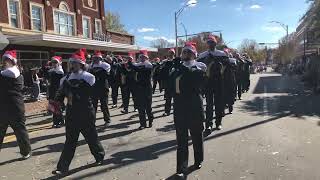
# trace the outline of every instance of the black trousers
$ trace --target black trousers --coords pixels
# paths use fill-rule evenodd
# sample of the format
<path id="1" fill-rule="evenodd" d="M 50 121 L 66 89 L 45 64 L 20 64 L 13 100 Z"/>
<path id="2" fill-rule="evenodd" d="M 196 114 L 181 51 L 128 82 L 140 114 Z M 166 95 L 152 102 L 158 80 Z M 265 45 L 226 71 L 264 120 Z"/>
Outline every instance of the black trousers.
<path id="1" fill-rule="evenodd" d="M 225 104 L 223 99 L 223 95 L 222 92 L 216 91 L 208 91 L 206 94 L 206 128 L 213 126 L 213 105 L 215 109 L 216 120 L 215 123 L 217 126 L 221 125 L 221 122 L 224 115 Z"/>
<path id="2" fill-rule="evenodd" d="M 0 126 L 0 150 L 3 143 L 4 138 L 8 127 L 10 125 L 11 129 L 12 128 L 17 139 L 18 147 L 19 145 L 21 155 L 27 156 L 31 151 L 31 147 L 28 132 L 25 125 L 25 118 L 20 119 L 8 120 L 5 118 L 1 117 Z"/>
<path id="3" fill-rule="evenodd" d="M 108 94 L 107 92 L 103 95 L 101 94 L 100 96 L 96 96 L 92 97 L 92 100 L 93 106 L 95 110 L 95 112 L 97 112 L 98 102 L 99 100 L 100 102 L 100 107 L 104 117 L 104 121 L 106 122 L 110 122 L 110 114 L 108 106 Z"/>
<path id="4" fill-rule="evenodd" d="M 103 146 L 101 144 L 98 139 L 98 135 L 95 127 L 93 123 L 90 125 L 82 127 L 84 128 L 80 128 L 76 125 L 70 124 L 67 123 L 66 128 L 66 139 L 63 150 L 58 163 L 57 168 L 59 170 L 68 170 L 76 149 L 78 140 L 80 133 L 84 136 L 85 140 L 88 144 L 91 152 L 94 157 L 97 161 L 103 160 L 105 153 Z"/>
<path id="5" fill-rule="evenodd" d="M 132 97 L 134 105 L 134 109 L 138 109 L 137 102 L 137 93 L 136 86 L 134 85 L 127 85 L 123 86 L 123 102 L 124 110 L 128 110 L 130 99 L 130 95 L 131 93 Z"/>
<path id="6" fill-rule="evenodd" d="M 188 158 L 189 154 L 188 145 L 188 133 L 190 130 L 190 133 L 193 145 L 195 163 L 202 163 L 204 159 L 203 137 L 202 130 L 195 126 L 188 128 L 184 126 L 177 126 L 176 124 L 176 128 L 177 148 L 177 173 L 183 173 L 187 171 L 188 165 Z"/>
<path id="7" fill-rule="evenodd" d="M 154 80 L 153 81 L 153 93 L 154 95 L 157 85 L 158 84 L 159 84 L 159 88 L 160 94 L 162 92 L 162 88 L 161 81 L 156 79 Z"/>
<path id="8" fill-rule="evenodd" d="M 138 109 L 139 115 L 140 125 L 145 127 L 146 125 L 146 114 L 148 117 L 149 123 L 152 123 L 154 118 L 152 112 L 152 91 L 151 86 L 149 87 L 139 87 L 138 90 L 137 95 Z"/>
<path id="9" fill-rule="evenodd" d="M 111 87 L 112 91 L 111 93 L 112 93 L 111 97 L 112 95 L 112 99 L 113 105 L 116 105 L 118 102 L 119 86 L 121 89 L 122 99 L 123 101 L 123 97 L 122 88 L 119 83 L 114 83 L 114 85 L 113 83 Z"/>
<path id="10" fill-rule="evenodd" d="M 171 110 L 172 102 L 173 97 L 172 96 L 168 89 L 165 89 L 165 95 L 164 93 L 165 103 L 165 113 L 170 114 Z"/>
<path id="11" fill-rule="evenodd" d="M 238 82 L 237 83 L 237 94 L 239 99 L 241 99 L 243 89 L 242 84 L 242 82 L 240 81 Z"/>

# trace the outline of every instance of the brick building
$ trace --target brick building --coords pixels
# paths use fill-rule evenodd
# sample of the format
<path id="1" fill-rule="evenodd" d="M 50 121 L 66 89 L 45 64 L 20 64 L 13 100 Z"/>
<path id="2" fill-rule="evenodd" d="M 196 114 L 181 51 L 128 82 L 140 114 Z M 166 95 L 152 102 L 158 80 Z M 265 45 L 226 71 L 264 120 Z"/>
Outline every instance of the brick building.
<path id="1" fill-rule="evenodd" d="M 8 46 L 0 52 L 1 53 L 8 49 L 17 49 L 19 62 L 26 71 L 31 67 L 40 66 L 47 62 L 50 57 L 56 55 L 61 55 L 65 62 L 75 50 L 81 48 L 85 48 L 90 51 L 99 50 L 106 53 L 123 54 L 129 51 L 139 50 L 140 48 L 134 44 L 134 37 L 128 34 L 109 31 L 105 29 L 105 23 L 104 0 L 14 0 L 0 0 L 0 31 L 3 35 L 0 39 L 6 38 L 9 42 Z M 156 51 L 158 49 L 150 48 L 151 51 Z"/>

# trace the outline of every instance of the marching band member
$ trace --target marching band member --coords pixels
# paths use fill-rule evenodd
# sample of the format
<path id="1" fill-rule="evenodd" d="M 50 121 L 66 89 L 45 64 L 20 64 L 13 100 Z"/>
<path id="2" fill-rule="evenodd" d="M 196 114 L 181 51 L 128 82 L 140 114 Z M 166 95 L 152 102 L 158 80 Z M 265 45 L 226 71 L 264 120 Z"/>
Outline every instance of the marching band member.
<path id="1" fill-rule="evenodd" d="M 49 102 L 53 100 L 54 100 L 55 97 L 58 90 L 60 86 L 60 81 L 63 77 L 64 76 L 64 72 L 61 65 L 62 61 L 62 57 L 58 56 L 55 56 L 51 58 L 51 68 L 48 72 L 48 77 L 49 85 L 48 90 L 49 98 Z M 53 128 L 60 128 L 64 123 L 63 116 L 60 114 L 53 114 Z"/>
<path id="2" fill-rule="evenodd" d="M 224 85 L 223 86 L 224 79 L 223 74 L 225 69 L 224 65 L 228 60 L 227 55 L 222 51 L 216 49 L 217 41 L 214 36 L 210 35 L 207 41 L 208 46 L 208 50 L 199 55 L 198 61 L 207 64 L 207 71 L 206 73 L 207 77 L 207 81 L 205 90 L 206 100 L 207 105 L 206 106 L 206 134 L 210 134 L 213 129 L 213 106 L 215 106 L 215 111 L 216 119 L 215 123 L 218 130 L 222 128 L 221 122 L 224 115 L 224 110 L 225 106 L 223 93 L 223 89 Z"/>
<path id="3" fill-rule="evenodd" d="M 204 63 L 198 62 L 194 59 L 197 57 L 197 51 L 194 43 L 188 42 L 182 50 L 182 64 L 176 66 L 170 76 L 170 91 L 173 96 L 174 104 L 174 119 L 177 141 L 177 177 L 183 178 L 186 174 L 188 166 L 188 132 L 190 132 L 193 145 L 195 161 L 194 166 L 195 169 L 200 169 L 204 158 L 203 141 L 203 123 L 205 119 L 204 114 L 203 100 L 201 94 L 205 79 L 206 66 Z"/>
<path id="4" fill-rule="evenodd" d="M 100 51 L 96 51 L 92 57 L 93 62 L 92 63 L 89 67 L 89 72 L 94 75 L 96 80 L 94 85 L 93 86 L 92 101 L 96 112 L 97 112 L 98 102 L 99 100 L 100 102 L 101 106 L 101 111 L 102 111 L 105 123 L 105 128 L 110 122 L 110 114 L 108 106 L 109 83 L 108 81 L 111 67 L 108 63 L 104 62 L 102 62 L 103 58 L 102 59 L 102 54 Z"/>
<path id="5" fill-rule="evenodd" d="M 20 73 L 17 63 L 17 57 L 16 50 L 12 50 L 10 51 L 6 51 L 2 57 L 2 61 L 4 69 L 0 73 L 0 121 L 0 151 L 8 126 L 10 126 L 13 130 L 15 135 L 20 149 L 20 153 L 23 159 L 28 159 L 31 155 L 31 147 L 28 132 L 25 125 L 26 118 L 25 117 L 25 109 L 23 96 L 22 89 L 23 91 L 24 81 L 23 77 Z"/>
<path id="6" fill-rule="evenodd" d="M 58 103 L 55 104 L 63 103 L 63 99 L 67 96 L 66 123 L 66 139 L 62 153 L 57 166 L 57 170 L 53 171 L 53 174 L 64 174 L 68 172 L 70 164 L 74 156 L 80 132 L 84 137 L 89 146 L 91 152 L 95 158 L 97 165 L 101 165 L 105 155 L 104 149 L 98 139 L 97 131 L 95 125 L 95 109 L 92 103 L 92 94 L 94 89 L 93 87 L 95 83 L 95 76 L 88 72 L 84 71 L 86 59 L 85 58 L 85 49 L 81 49 L 70 57 L 71 68 L 71 73 L 61 79 L 61 86 L 55 99 Z"/>
<path id="7" fill-rule="evenodd" d="M 148 52 L 144 50 L 143 49 L 140 53 L 139 58 L 140 63 L 133 63 L 129 60 L 129 68 L 133 69 L 137 74 L 137 89 L 136 93 L 137 97 L 138 109 L 139 115 L 140 125 L 139 129 L 143 129 L 147 127 L 146 124 L 146 114 L 147 114 L 149 122 L 149 127 L 152 127 L 154 118 L 152 112 L 152 88 L 151 79 L 152 69 L 152 65 L 149 61 Z"/>

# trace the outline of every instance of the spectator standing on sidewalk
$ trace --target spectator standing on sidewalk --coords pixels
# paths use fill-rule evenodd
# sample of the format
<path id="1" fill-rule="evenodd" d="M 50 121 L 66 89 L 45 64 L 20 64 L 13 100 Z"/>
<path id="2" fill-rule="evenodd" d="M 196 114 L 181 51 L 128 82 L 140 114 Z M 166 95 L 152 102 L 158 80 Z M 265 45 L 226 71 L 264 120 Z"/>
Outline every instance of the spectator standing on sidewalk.
<path id="1" fill-rule="evenodd" d="M 40 79 L 38 75 L 39 71 L 39 69 L 37 68 L 33 68 L 31 69 L 32 73 L 32 80 L 33 84 L 32 91 L 32 97 L 34 101 L 40 101 Z"/>

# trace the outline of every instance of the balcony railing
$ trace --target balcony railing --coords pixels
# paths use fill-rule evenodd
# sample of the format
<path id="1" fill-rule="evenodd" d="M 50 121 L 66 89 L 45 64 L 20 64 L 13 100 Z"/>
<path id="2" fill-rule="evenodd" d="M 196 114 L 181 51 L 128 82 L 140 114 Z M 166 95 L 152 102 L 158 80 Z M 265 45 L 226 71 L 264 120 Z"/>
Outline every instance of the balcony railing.
<path id="1" fill-rule="evenodd" d="M 99 33 L 101 34 L 95 33 L 93 33 L 93 38 L 91 39 L 99 41 L 111 42 L 112 40 L 111 36 L 109 35 L 103 34 Z"/>

